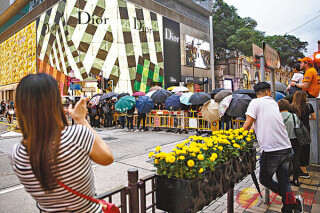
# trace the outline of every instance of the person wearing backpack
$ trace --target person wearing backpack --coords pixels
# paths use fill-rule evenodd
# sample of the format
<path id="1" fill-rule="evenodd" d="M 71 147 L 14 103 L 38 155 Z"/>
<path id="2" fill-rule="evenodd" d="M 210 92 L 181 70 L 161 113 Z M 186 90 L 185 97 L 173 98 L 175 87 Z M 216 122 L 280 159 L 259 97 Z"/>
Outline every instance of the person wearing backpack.
<path id="1" fill-rule="evenodd" d="M 286 127 L 287 131 L 292 147 L 294 151 L 293 162 L 293 179 L 292 184 L 296 186 L 300 185 L 298 177 L 299 177 L 300 167 L 301 146 L 297 140 L 294 127 L 295 128 L 296 128 L 300 126 L 300 120 L 296 114 L 291 112 L 291 106 L 288 100 L 282 99 L 278 101 L 279 110 L 280 110 L 283 121 Z"/>
<path id="2" fill-rule="evenodd" d="M 310 127 L 309 120 L 316 120 L 316 115 L 312 106 L 310 103 L 307 103 L 307 93 L 301 90 L 296 92 L 295 93 L 293 97 L 292 104 L 293 111 L 297 114 L 299 118 L 310 134 Z M 300 177 L 305 178 L 310 178 L 310 176 L 307 171 L 306 167 L 309 165 L 310 153 L 310 144 L 306 144 L 301 147 L 301 152 L 305 154 L 301 155 L 300 164 L 301 171 L 300 172 Z"/>

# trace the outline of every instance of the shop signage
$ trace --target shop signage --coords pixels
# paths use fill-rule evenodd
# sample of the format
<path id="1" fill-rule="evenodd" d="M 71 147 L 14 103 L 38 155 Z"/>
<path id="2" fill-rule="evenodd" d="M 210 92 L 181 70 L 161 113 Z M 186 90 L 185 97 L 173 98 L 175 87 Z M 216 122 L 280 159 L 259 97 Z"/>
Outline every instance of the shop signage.
<path id="1" fill-rule="evenodd" d="M 256 45 L 252 43 L 252 45 L 253 57 L 258 56 L 262 56 L 263 54 L 263 49 Z"/>
<path id="2" fill-rule="evenodd" d="M 103 18 L 96 16 L 95 18 L 92 14 L 92 17 L 88 12 L 84 11 L 78 11 L 78 24 L 89 24 L 87 23 L 96 24 L 107 24 L 109 19 L 110 18 L 102 17 Z"/>
<path id="3" fill-rule="evenodd" d="M 174 86 L 178 85 L 181 80 L 181 63 L 180 38 L 180 24 L 165 17 L 163 17 L 163 27 L 164 43 L 163 47 L 164 55 L 164 69 L 165 81 L 166 87 Z"/>
<path id="4" fill-rule="evenodd" d="M 277 51 L 275 50 L 267 44 L 264 43 L 263 48 L 263 50 L 265 61 L 266 66 L 273 69 L 279 69 L 281 65 L 280 62 L 280 57 Z"/>
<path id="5" fill-rule="evenodd" d="M 134 21 L 134 29 L 139 31 L 142 32 L 151 33 L 153 32 L 152 28 L 150 28 L 146 27 L 144 23 L 140 20 L 138 20 L 135 16 Z"/>
<path id="6" fill-rule="evenodd" d="M 176 43 L 179 43 L 179 38 L 180 40 L 179 36 L 176 35 L 171 29 L 167 28 L 165 28 L 165 39 Z"/>
<path id="7" fill-rule="evenodd" d="M 96 88 L 94 87 L 85 87 L 81 89 L 83 90 L 81 91 L 86 92 L 96 92 Z"/>

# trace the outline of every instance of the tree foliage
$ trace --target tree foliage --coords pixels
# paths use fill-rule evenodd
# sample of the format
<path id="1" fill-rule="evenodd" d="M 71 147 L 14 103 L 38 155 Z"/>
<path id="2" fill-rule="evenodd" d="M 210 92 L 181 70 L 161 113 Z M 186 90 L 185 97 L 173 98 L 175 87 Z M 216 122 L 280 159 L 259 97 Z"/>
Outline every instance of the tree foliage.
<path id="1" fill-rule="evenodd" d="M 252 56 L 252 42 L 259 46 L 262 46 L 262 41 L 264 41 L 274 48 L 280 53 L 281 63 L 283 65 L 290 65 L 299 58 L 304 56 L 303 52 L 306 50 L 307 42 L 300 41 L 298 38 L 292 35 L 282 35 L 266 36 L 264 32 L 259 31 L 256 29 L 257 23 L 254 19 L 247 17 L 243 18 L 239 16 L 235 7 L 229 5 L 222 0 L 216 0 L 213 7 L 213 26 L 214 30 L 213 34 L 214 48 L 216 59 L 226 59 L 232 57 L 238 56 L 242 54 L 248 56 Z"/>

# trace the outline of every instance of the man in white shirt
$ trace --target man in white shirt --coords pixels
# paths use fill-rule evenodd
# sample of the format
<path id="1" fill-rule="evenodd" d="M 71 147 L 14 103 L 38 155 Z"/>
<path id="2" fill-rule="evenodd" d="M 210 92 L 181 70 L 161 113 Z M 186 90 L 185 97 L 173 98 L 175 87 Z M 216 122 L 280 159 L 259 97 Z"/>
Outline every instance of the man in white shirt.
<path id="1" fill-rule="evenodd" d="M 254 86 L 257 98 L 252 100 L 249 105 L 246 114 L 246 120 L 243 128 L 249 130 L 253 124 L 254 128 L 260 148 L 263 150 L 260 163 L 260 173 L 259 177 L 260 183 L 281 196 L 283 204 L 282 212 L 289 213 L 293 212 L 294 209 L 300 211 L 302 210 L 300 202 L 296 202 L 294 195 L 291 190 L 291 187 L 289 181 L 289 170 L 290 158 L 292 155 L 292 148 L 278 105 L 271 96 L 270 84 L 265 82 L 261 82 Z M 276 172 L 277 181 L 274 181 L 272 177 Z"/>

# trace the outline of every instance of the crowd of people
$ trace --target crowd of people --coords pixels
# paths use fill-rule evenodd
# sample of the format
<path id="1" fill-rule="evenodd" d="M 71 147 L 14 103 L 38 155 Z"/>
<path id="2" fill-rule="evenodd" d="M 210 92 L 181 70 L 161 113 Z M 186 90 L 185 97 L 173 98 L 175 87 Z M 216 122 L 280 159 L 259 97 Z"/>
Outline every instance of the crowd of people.
<path id="1" fill-rule="evenodd" d="M 10 125 L 13 121 L 15 113 L 14 104 L 14 102 L 13 101 L 9 101 L 7 104 L 5 101 L 1 101 L 0 108 L 0 117 L 2 120 L 7 119 L 7 120 Z"/>
<path id="2" fill-rule="evenodd" d="M 22 142 L 14 147 L 12 158 L 13 169 L 26 190 L 35 199 L 40 210 L 46 212 L 66 211 L 87 212 L 102 212 L 102 205 L 85 200 L 95 195 L 94 182 L 91 160 L 102 165 L 110 165 L 113 161 L 113 154 L 108 146 L 95 131 L 92 127 L 109 127 L 119 125 L 124 129 L 126 122 L 128 130 L 133 130 L 133 116 L 136 110 L 134 107 L 124 113 L 120 113 L 118 122 L 114 120 L 115 106 L 115 98 L 108 99 L 96 105 L 87 104 L 88 98 L 81 98 L 72 108 L 64 109 L 62 104 L 57 82 L 51 76 L 42 73 L 28 75 L 22 79 L 17 88 L 16 95 L 16 111 L 23 138 Z M 294 77 L 288 89 L 292 95 L 277 102 L 271 96 L 271 85 L 265 82 L 259 82 L 253 87 L 257 97 L 251 100 L 245 114 L 246 118 L 243 128 L 247 130 L 254 129 L 258 143 L 262 151 L 260 163 L 260 183 L 281 196 L 283 204 L 282 212 L 289 213 L 302 211 L 302 200 L 292 192 L 289 176 L 293 176 L 292 184 L 299 186 L 299 177 L 310 178 L 307 169 L 310 156 L 310 143 L 302 144 L 299 139 L 297 129 L 303 125 L 307 130 L 307 134 L 311 135 L 309 121 L 316 119 L 312 105 L 307 103 L 307 97 L 317 97 L 319 93 L 319 84 L 315 84 L 315 80 L 319 79 L 312 68 L 309 59 L 301 60 L 300 69 L 306 70 L 301 79 L 301 75 Z M 142 130 L 146 129 L 145 123 L 146 117 L 145 113 L 138 114 L 138 124 L 137 129 L 141 129 L 139 121 L 143 121 Z M 9 112 L 13 105 L 1 103 L 1 113 Z M 65 113 L 71 117 L 74 123 L 73 125 L 68 125 Z M 155 109 L 162 109 L 163 105 L 156 105 Z M 278 180 L 272 179 L 275 173 Z M 289 169 L 292 161 L 293 170 Z M 83 198 L 82 194 L 86 195 L 86 199 Z M 38 97 L 51 97 L 49 98 L 36 98 Z M 33 82 L 38 82 L 35 86 Z M 28 99 L 28 105 L 25 104 Z"/>

